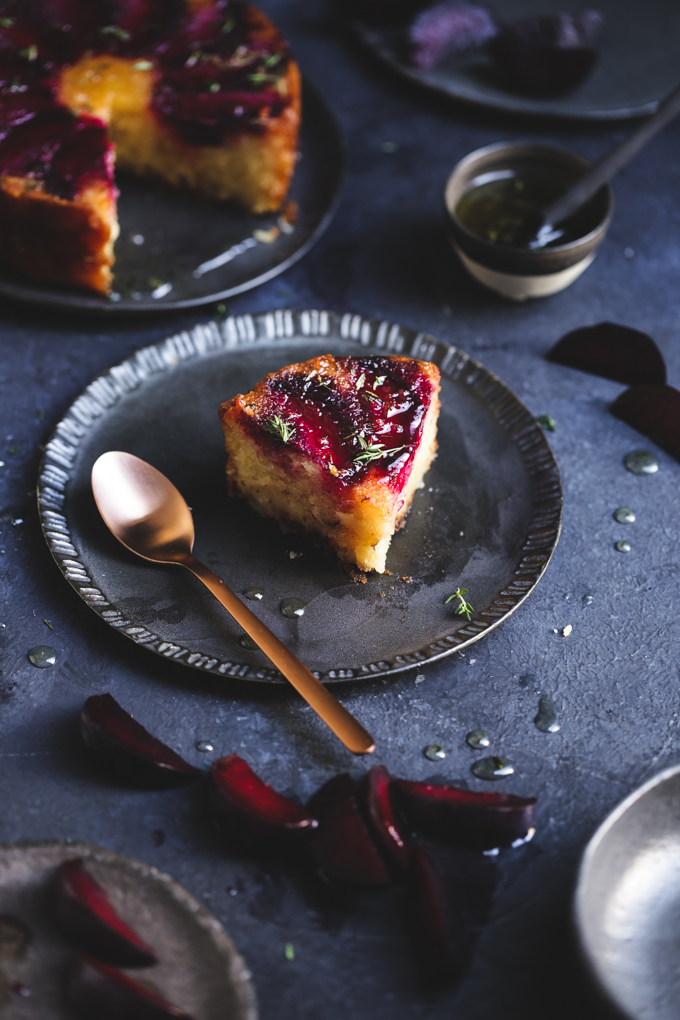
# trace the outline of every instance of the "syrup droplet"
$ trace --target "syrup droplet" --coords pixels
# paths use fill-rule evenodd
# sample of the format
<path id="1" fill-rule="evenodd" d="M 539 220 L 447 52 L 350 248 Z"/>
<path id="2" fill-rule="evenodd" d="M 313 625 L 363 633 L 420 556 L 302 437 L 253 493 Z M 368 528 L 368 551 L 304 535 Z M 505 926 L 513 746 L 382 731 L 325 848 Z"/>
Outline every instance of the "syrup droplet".
<path id="1" fill-rule="evenodd" d="M 624 458 L 624 466 L 631 472 L 638 475 L 648 475 L 656 473 L 659 469 L 659 462 L 657 457 L 648 451 L 640 450 L 635 450 L 628 453 Z"/>
<path id="2" fill-rule="evenodd" d="M 584 607 L 590 605 L 594 602 L 594 597 L 590 594 L 584 594 L 582 597 L 582 604 Z"/>
<path id="3" fill-rule="evenodd" d="M 229 896 L 235 896 L 238 894 L 238 890 L 234 887 L 233 886 L 229 886 L 226 890 Z"/>
<path id="4" fill-rule="evenodd" d="M 465 738 L 467 743 L 471 748 L 478 749 L 486 749 L 490 744 L 490 739 L 488 733 L 480 729 L 476 729 L 468 733 Z"/>
<path id="5" fill-rule="evenodd" d="M 11 986 L 12 991 L 19 996 L 25 998 L 30 997 L 30 991 L 28 987 L 19 982 L 14 982 Z"/>
<path id="6" fill-rule="evenodd" d="M 630 543 L 625 540 L 621 540 L 617 542 L 616 541 L 615 546 L 616 550 L 622 553 L 629 553 L 632 547 L 631 547 Z"/>
<path id="7" fill-rule="evenodd" d="M 534 724 L 541 732 L 550 733 L 554 733 L 559 731 L 560 727 L 557 721 L 557 709 L 555 704 L 550 698 L 542 697 L 539 701 L 539 710 L 534 719 Z"/>
<path id="8" fill-rule="evenodd" d="M 31 649 L 28 654 L 29 661 L 35 666 L 39 668 L 46 668 L 52 666 L 56 663 L 57 652 L 51 646 L 41 645 Z"/>
<path id="9" fill-rule="evenodd" d="M 423 755 L 431 761 L 438 761 L 444 759 L 446 756 L 446 752 L 437 744 L 431 744 L 424 748 Z"/>
<path id="10" fill-rule="evenodd" d="M 250 600 L 257 601 L 262 600 L 264 596 L 264 592 L 261 588 L 257 587 L 249 587 L 243 591 L 243 596 Z"/>
<path id="11" fill-rule="evenodd" d="M 239 644 L 244 648 L 254 650 L 258 649 L 259 647 L 255 641 L 248 635 L 242 635 L 239 640 Z"/>
<path id="12" fill-rule="evenodd" d="M 631 524 L 635 522 L 636 518 L 636 513 L 632 508 L 624 506 L 618 508 L 613 515 L 614 519 L 619 523 L 624 524 Z"/>
<path id="13" fill-rule="evenodd" d="M 291 597 L 283 600 L 280 604 L 280 611 L 286 618 L 293 619 L 297 619 L 304 615 L 306 603 L 299 598 Z"/>
<path id="14" fill-rule="evenodd" d="M 214 746 L 210 740 L 198 740 L 195 745 L 196 749 L 200 752 L 211 752 L 214 750 Z"/>
<path id="15" fill-rule="evenodd" d="M 471 767 L 471 771 L 477 778 L 488 781 L 497 781 L 514 773 L 514 767 L 508 759 L 496 756 L 492 756 L 477 761 Z"/>

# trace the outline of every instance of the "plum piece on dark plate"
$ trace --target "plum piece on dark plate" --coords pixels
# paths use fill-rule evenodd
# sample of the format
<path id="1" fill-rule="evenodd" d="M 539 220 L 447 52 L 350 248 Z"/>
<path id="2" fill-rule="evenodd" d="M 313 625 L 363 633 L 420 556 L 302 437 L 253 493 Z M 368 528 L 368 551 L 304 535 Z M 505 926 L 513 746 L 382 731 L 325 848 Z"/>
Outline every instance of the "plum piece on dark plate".
<path id="1" fill-rule="evenodd" d="M 577 329 L 566 334 L 551 349 L 546 356 L 550 361 L 631 386 L 643 384 L 662 384 L 666 382 L 666 366 L 662 355 L 653 339 L 643 332 L 611 322 L 603 322 L 592 326 Z"/>
<path id="2" fill-rule="evenodd" d="M 475 49 L 481 49 L 495 37 L 499 30 L 498 23 L 491 9 L 479 5 L 449 0 L 426 9 L 417 16 L 409 28 L 409 37 L 411 49 L 410 58 L 412 64 L 421 69 L 431 69 L 449 57 L 461 55 Z"/>
<path id="3" fill-rule="evenodd" d="M 131 968 L 152 966 L 158 962 L 156 954 L 122 919 L 114 909 L 105 890 L 89 873 L 80 857 L 65 861 L 58 869 L 55 880 L 54 902 L 57 921 L 63 934 L 76 948 L 94 955 L 111 965 Z"/>
<path id="4" fill-rule="evenodd" d="M 81 733 L 86 746 L 96 753 L 102 763 L 115 773 L 133 785 L 145 788 L 166 788 L 178 786 L 198 780 L 203 772 L 191 765 L 150 733 L 121 707 L 109 693 L 88 698 L 81 712 L 80 723 Z"/>
<path id="5" fill-rule="evenodd" d="M 394 796 L 406 819 L 416 832 L 458 848 L 481 851 L 511 846 L 519 840 L 525 841 L 532 836 L 535 825 L 535 798 L 524 798 L 504 793 L 468 791 L 452 786 L 442 786 L 396 779 L 392 784 Z"/>
<path id="6" fill-rule="evenodd" d="M 650 385 L 633 386 L 619 396 L 610 409 L 614 415 L 649 438 L 667 452 L 680 461 L 680 391 L 668 385 Z"/>
<path id="7" fill-rule="evenodd" d="M 67 1003 L 76 1020 L 167 1020 L 193 1020 L 190 1015 L 126 975 L 90 957 L 83 957 L 72 970 L 67 987 Z"/>
<path id="8" fill-rule="evenodd" d="M 488 52 L 503 73 L 509 87 L 524 93 L 546 97 L 568 92 L 584 82 L 592 72 L 599 58 L 598 51 L 591 46 L 603 23 L 603 18 L 599 11 L 591 9 L 572 14 L 561 13 L 522 18 L 504 25 L 496 36 L 489 43 Z"/>
<path id="9" fill-rule="evenodd" d="M 357 799 L 356 783 L 349 774 L 345 773 L 331 778 L 313 795 L 307 805 L 309 809 L 319 820 L 319 827 L 310 846 L 312 855 L 325 877 L 332 881 L 359 887 L 388 886 L 391 882 L 389 872 L 362 816 Z"/>
<path id="10" fill-rule="evenodd" d="M 360 782 L 357 793 L 359 802 L 371 833 L 390 869 L 397 875 L 404 873 L 409 868 L 411 847 L 411 838 L 396 810 L 391 794 L 391 776 L 385 766 L 373 766 Z"/>
<path id="11" fill-rule="evenodd" d="M 428 989 L 442 987 L 460 979 L 471 960 L 475 935 L 488 917 L 497 879 L 496 865 L 481 853 L 461 850 L 447 850 L 445 854 L 437 853 L 436 849 L 419 843 L 415 846 L 407 886 L 407 925 L 422 982 Z"/>
<path id="12" fill-rule="evenodd" d="M 211 773 L 211 803 L 215 819 L 228 836 L 259 851 L 297 846 L 311 837 L 319 824 L 314 815 L 294 801 L 275 790 L 261 779 L 240 756 L 233 754 L 213 762 Z"/>

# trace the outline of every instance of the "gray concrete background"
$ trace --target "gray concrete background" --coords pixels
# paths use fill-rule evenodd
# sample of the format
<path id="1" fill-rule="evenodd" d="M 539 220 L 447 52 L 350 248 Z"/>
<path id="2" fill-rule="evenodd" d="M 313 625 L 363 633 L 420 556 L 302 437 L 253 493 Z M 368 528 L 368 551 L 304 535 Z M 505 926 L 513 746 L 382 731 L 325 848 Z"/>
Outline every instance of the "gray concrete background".
<path id="1" fill-rule="evenodd" d="M 40 535 L 34 495 L 41 445 L 68 405 L 93 376 L 137 348 L 210 316 L 208 311 L 116 322 L 71 317 L 3 303 L 0 309 L 0 573 L 0 752 L 0 840 L 75 837 L 138 857 L 173 875 L 218 916 L 243 952 L 255 976 L 262 1020 L 421 1018 L 469 1020 L 605 1017 L 607 1012 L 585 974 L 572 939 L 569 895 L 582 846 L 609 810 L 641 781 L 678 759 L 677 496 L 680 466 L 661 452 L 659 475 L 639 478 L 625 471 L 621 458 L 632 448 L 653 446 L 606 412 L 621 386 L 545 362 L 543 355 L 566 330 L 607 319 L 648 331 L 664 351 L 671 384 L 680 382 L 678 283 L 680 266 L 680 123 L 669 126 L 615 182 L 616 209 L 611 230 L 592 268 L 564 294 L 520 307 L 496 299 L 465 276 L 446 245 L 439 196 L 448 170 L 467 152 L 496 140 L 530 138 L 561 143 L 592 159 L 623 135 L 626 126 L 549 125 L 458 107 L 402 82 L 374 63 L 332 17 L 323 0 L 267 0 L 263 5 L 287 32 L 303 70 L 328 98 L 345 130 L 349 160 L 347 184 L 335 221 L 315 250 L 283 276 L 229 303 L 233 312 L 320 306 L 384 317 L 434 334 L 470 352 L 508 383 L 536 414 L 549 413 L 559 424 L 550 439 L 562 473 L 565 493 L 565 528 L 552 564 L 535 593 L 511 618 L 468 651 L 387 681 L 340 687 L 339 696 L 379 739 L 375 758 L 401 777 L 466 776 L 473 788 L 489 788 L 469 774 L 476 754 L 463 741 L 467 731 L 481 726 L 492 735 L 491 751 L 512 758 L 517 773 L 494 788 L 539 797 L 538 833 L 533 843 L 503 857 L 494 913 L 479 940 L 471 972 L 458 988 L 428 998 L 418 989 L 401 923 L 399 892 L 362 895 L 339 905 L 299 876 L 238 858 L 224 849 L 208 821 L 202 791 L 128 792 L 94 775 L 78 743 L 74 720 L 86 696 L 108 690 L 145 725 L 196 764 L 236 750 L 268 781 L 305 796 L 337 770 L 363 771 L 371 763 L 352 760 L 303 704 L 288 692 L 210 679 L 157 659 L 105 627 L 62 580 Z M 542 734 L 531 723 L 543 692 L 560 708 L 560 733 Z M 57 666 L 39 671 L 27 661 L 27 650 L 44 642 L 58 649 Z M 631 527 L 615 524 L 611 512 L 624 503 L 638 511 Z M 436 740 L 448 754 L 436 767 L 422 756 L 422 748 Z M 214 738 L 214 755 L 200 755 L 193 747 L 200 738 Z M 622 536 L 633 545 L 627 556 L 613 549 Z M 164 831 L 164 844 L 154 846 L 153 831 Z M 283 954 L 287 942 L 294 944 L 294 961 Z M 522 687 L 520 677 L 531 672 L 537 679 Z M 572 624 L 569 638 L 553 631 Z"/>

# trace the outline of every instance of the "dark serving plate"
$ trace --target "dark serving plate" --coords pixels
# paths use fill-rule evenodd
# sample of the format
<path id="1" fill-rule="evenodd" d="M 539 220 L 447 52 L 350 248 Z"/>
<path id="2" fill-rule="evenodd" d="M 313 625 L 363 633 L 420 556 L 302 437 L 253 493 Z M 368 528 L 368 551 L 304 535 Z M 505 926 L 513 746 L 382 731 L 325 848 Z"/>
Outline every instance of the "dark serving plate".
<path id="1" fill-rule="evenodd" d="M 254 231 L 266 232 L 278 224 L 279 214 L 252 215 L 230 203 L 211 202 L 155 182 L 118 174 L 119 204 L 120 236 L 115 246 L 113 298 L 33 280 L 0 267 L 0 294 L 37 304 L 110 314 L 177 309 L 219 301 L 250 289 L 285 271 L 311 248 L 330 222 L 339 198 L 344 172 L 344 143 L 336 119 L 320 93 L 305 80 L 303 86 L 300 154 L 289 196 L 298 205 L 298 218 L 292 233 L 282 233 L 270 244 L 255 239 Z M 230 259 L 212 269 L 206 264 L 228 254 Z"/>
<path id="2" fill-rule="evenodd" d="M 129 451 L 153 464 L 173 481 L 194 511 L 197 556 L 237 592 L 259 585 L 265 598 L 248 604 L 309 668 L 330 681 L 391 674 L 464 648 L 504 620 L 531 593 L 551 558 L 561 527 L 562 495 L 558 469 L 542 429 L 517 397 L 495 376 L 460 350 L 413 330 L 351 314 L 277 311 L 202 325 L 139 351 L 92 382 L 67 412 L 48 443 L 40 471 L 38 501 L 45 537 L 61 571 L 79 594 L 106 623 L 153 652 L 214 674 L 266 681 L 282 679 L 259 650 L 241 647 L 242 631 L 198 581 L 176 567 L 151 565 L 128 552 L 109 534 L 97 511 L 90 488 L 90 468 L 107 449 Z M 267 372 L 328 352 L 335 354 L 398 353 L 436 362 L 442 370 L 439 454 L 415 498 L 406 526 L 393 540 L 388 557 L 389 575 L 372 575 L 365 584 L 352 581 L 337 563 L 227 496 L 223 439 L 216 411 L 223 400 L 252 388 Z M 460 585 L 475 609 L 470 623 L 443 602 Z M 282 600 L 294 596 L 308 604 L 303 617 L 290 621 L 278 610 Z"/>
<path id="3" fill-rule="evenodd" d="M 506 20 L 591 6 L 601 10 L 605 19 L 604 27 L 596 43 L 601 57 L 591 77 L 575 91 L 559 97 L 537 98 L 514 93 L 505 88 L 491 61 L 483 53 L 450 60 L 429 71 L 421 71 L 411 66 L 406 59 L 405 32 L 403 28 L 381 28 L 355 22 L 353 27 L 365 44 L 391 67 L 412 80 L 459 100 L 514 113 L 593 120 L 624 119 L 654 113 L 661 99 L 676 86 L 680 77 L 677 55 L 680 50 L 680 5 L 674 0 L 650 0 L 642 5 L 636 0 L 598 0 L 591 4 L 565 4 L 564 0 L 496 0 L 490 5 L 500 18 Z"/>

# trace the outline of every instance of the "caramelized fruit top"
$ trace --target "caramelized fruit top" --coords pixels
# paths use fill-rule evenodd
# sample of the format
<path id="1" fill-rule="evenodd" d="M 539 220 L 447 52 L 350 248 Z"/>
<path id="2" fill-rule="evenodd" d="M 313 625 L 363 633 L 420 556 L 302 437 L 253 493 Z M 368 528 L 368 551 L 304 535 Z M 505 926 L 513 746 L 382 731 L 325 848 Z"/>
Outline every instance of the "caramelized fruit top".
<path id="1" fill-rule="evenodd" d="M 412 359 L 394 356 L 345 357 L 336 359 L 327 355 L 306 363 L 291 366 L 267 377 L 255 390 L 251 401 L 244 397 L 248 415 L 244 422 L 259 443 L 266 446 L 268 457 L 284 456 L 291 449 L 303 453 L 328 470 L 328 478 L 341 485 L 355 484 L 370 472 L 372 478 L 385 481 L 399 491 L 410 475 L 413 458 L 422 434 L 424 419 L 437 388 L 439 373 L 433 365 Z"/>
<path id="2" fill-rule="evenodd" d="M 16 174 L 42 182 L 47 192 L 70 199 L 92 178 L 112 182 L 112 169 L 104 126 L 91 118 L 74 116 L 57 98 L 60 71 L 89 51 L 142 60 L 154 73 L 151 107 L 155 115 L 188 145 L 220 145 L 229 134 L 260 132 L 267 118 L 278 116 L 289 103 L 284 78 L 291 57 L 286 42 L 256 11 L 240 0 L 220 0 L 192 11 L 187 0 L 0 0 L 0 174 Z"/>

